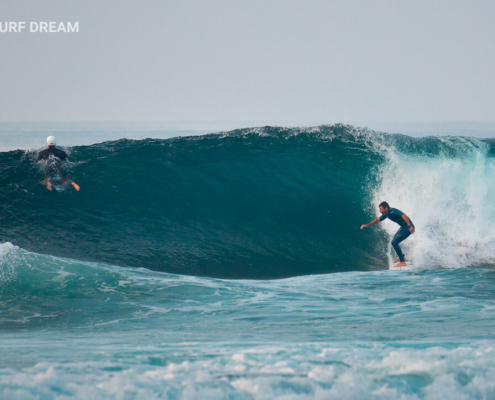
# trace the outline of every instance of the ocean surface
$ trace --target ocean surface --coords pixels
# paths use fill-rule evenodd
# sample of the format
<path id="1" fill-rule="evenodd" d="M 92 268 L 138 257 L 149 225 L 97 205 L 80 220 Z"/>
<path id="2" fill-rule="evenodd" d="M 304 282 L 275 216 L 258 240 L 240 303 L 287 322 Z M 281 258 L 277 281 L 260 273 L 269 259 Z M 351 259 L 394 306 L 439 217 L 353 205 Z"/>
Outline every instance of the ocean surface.
<path id="1" fill-rule="evenodd" d="M 341 124 L 309 127 L 256 127 L 214 133 L 206 126 L 178 126 L 167 130 L 147 124 L 0 124 L 0 322 L 0 399 L 440 399 L 495 399 L 495 140 L 473 128 L 463 130 L 443 126 L 425 136 L 388 133 Z M 408 214 L 417 230 L 401 247 L 414 266 L 411 271 L 389 271 L 394 254 L 389 243 L 398 226 L 389 220 L 361 231 L 360 226 L 379 216 L 378 204 L 384 200 Z M 81 186 L 81 192 L 62 186 L 50 192 L 43 187 L 44 165 L 36 163 L 36 155 L 49 133 L 68 154 L 67 176 Z"/>

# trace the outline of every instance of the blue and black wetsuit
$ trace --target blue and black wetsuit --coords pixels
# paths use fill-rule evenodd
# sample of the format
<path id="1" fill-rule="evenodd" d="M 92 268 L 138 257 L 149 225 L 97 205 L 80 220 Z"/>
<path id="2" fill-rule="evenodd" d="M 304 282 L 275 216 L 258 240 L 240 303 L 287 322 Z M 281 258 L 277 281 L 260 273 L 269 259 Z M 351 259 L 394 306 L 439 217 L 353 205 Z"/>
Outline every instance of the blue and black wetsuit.
<path id="1" fill-rule="evenodd" d="M 405 261 L 404 255 L 399 246 L 399 244 L 411 235 L 411 233 L 407 224 L 402 217 L 405 214 L 399 210 L 394 208 L 390 208 L 388 213 L 379 217 L 380 221 L 382 221 L 387 218 L 400 225 L 399 229 L 395 235 L 391 243 L 395 250 L 401 262 Z M 409 217 L 409 222 L 414 229 L 414 225 L 411 219 Z"/>

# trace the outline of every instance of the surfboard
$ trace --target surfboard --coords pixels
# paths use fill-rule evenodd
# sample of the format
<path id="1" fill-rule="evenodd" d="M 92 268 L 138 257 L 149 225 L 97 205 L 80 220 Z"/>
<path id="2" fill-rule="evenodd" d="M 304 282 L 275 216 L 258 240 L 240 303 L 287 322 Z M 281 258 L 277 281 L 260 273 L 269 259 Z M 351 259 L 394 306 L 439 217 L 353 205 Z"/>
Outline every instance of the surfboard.
<path id="1" fill-rule="evenodd" d="M 53 189 L 60 192 L 61 191 L 65 191 L 68 187 L 68 185 L 67 178 L 63 176 L 56 174 L 55 175 L 51 175 L 47 177 L 51 184 L 52 189 Z"/>
<path id="2" fill-rule="evenodd" d="M 389 267 L 389 270 L 395 270 L 400 271 L 407 270 L 411 270 L 413 269 L 413 265 L 412 262 L 408 261 L 406 261 L 406 265 L 404 266 L 398 267 L 394 266 L 400 264 L 398 263 L 397 263 Z"/>

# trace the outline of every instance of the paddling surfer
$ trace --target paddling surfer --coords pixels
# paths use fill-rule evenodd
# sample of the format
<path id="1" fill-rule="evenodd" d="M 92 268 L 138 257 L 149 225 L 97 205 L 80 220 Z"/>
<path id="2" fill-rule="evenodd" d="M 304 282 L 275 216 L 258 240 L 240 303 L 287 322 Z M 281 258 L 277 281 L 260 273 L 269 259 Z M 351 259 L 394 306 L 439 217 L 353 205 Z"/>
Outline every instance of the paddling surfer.
<path id="1" fill-rule="evenodd" d="M 79 185 L 67 178 L 62 167 L 62 161 L 67 160 L 67 154 L 62 150 L 55 147 L 56 143 L 56 138 L 50 135 L 47 139 L 47 144 L 48 148 L 39 152 L 37 156 L 37 161 L 46 160 L 45 178 L 42 184 L 48 188 L 51 192 L 53 183 L 62 184 L 67 183 L 71 184 L 78 192 L 80 189 Z"/>
<path id="2" fill-rule="evenodd" d="M 399 245 L 403 241 L 416 231 L 415 230 L 414 225 L 407 215 L 398 209 L 391 208 L 387 202 L 383 202 L 379 204 L 379 209 L 382 215 L 378 218 L 367 224 L 361 226 L 361 229 L 375 225 L 387 218 L 401 226 L 395 235 L 391 243 L 399 257 L 394 262 L 401 261 L 393 267 L 401 267 L 406 265 L 405 261 L 405 257 Z"/>

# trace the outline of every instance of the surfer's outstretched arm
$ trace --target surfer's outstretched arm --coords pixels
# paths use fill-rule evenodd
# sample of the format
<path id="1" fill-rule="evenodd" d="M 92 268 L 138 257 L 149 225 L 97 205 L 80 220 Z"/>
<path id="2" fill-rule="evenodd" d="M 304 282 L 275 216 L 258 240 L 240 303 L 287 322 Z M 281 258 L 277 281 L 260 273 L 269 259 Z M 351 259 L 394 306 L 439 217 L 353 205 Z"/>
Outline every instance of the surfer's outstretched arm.
<path id="1" fill-rule="evenodd" d="M 78 185 L 74 182 L 68 179 L 67 178 L 67 182 L 72 185 L 75 189 L 77 191 L 81 190 L 80 189 L 79 185 Z"/>
<path id="2" fill-rule="evenodd" d="M 381 222 L 380 218 L 376 218 L 376 219 L 367 224 L 361 226 L 361 229 L 371 226 L 375 225 Z"/>

